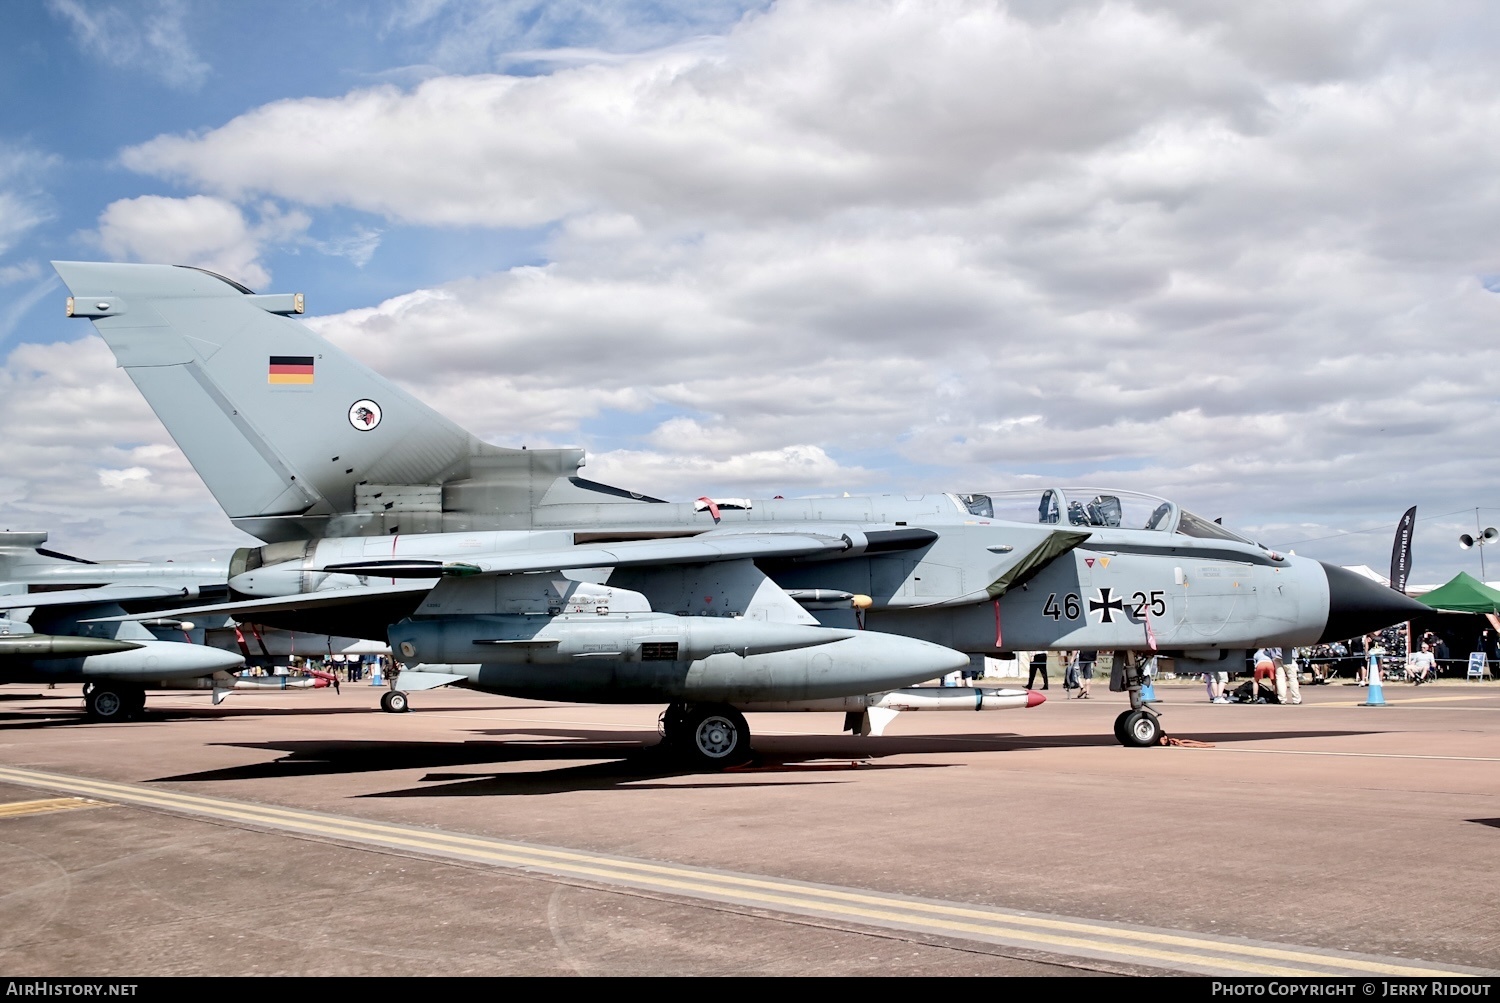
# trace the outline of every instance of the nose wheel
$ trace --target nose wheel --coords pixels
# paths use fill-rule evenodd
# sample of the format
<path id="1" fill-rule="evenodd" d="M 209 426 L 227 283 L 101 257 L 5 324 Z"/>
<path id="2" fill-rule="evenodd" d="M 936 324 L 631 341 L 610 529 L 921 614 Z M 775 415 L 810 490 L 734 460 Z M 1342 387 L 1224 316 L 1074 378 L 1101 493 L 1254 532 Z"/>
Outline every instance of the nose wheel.
<path id="1" fill-rule="evenodd" d="M 381 696 L 380 705 L 382 710 L 391 713 L 404 713 L 410 710 L 407 694 L 402 691 L 390 690 Z"/>
<path id="2" fill-rule="evenodd" d="M 1128 747 L 1148 747 L 1158 745 L 1164 732 L 1158 717 L 1149 711 L 1141 709 L 1122 712 L 1116 719 L 1114 725 L 1114 735 L 1120 743 Z"/>

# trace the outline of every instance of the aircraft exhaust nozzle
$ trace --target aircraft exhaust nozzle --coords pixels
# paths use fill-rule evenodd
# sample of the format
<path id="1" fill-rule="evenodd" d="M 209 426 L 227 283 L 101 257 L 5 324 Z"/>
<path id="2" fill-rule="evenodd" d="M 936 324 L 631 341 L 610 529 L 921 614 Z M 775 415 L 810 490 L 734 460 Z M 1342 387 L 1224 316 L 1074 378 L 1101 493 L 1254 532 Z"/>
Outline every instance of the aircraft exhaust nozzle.
<path id="1" fill-rule="evenodd" d="M 1317 643 L 1325 643 L 1353 638 L 1431 612 L 1431 608 L 1389 587 L 1338 566 L 1320 561 L 1328 581 L 1329 611 L 1325 628 Z"/>
<path id="2" fill-rule="evenodd" d="M 273 598 L 296 595 L 316 589 L 328 575 L 304 571 L 300 562 L 290 562 L 268 565 L 234 575 L 228 579 L 228 584 L 233 593 L 244 596 L 258 598 Z"/>

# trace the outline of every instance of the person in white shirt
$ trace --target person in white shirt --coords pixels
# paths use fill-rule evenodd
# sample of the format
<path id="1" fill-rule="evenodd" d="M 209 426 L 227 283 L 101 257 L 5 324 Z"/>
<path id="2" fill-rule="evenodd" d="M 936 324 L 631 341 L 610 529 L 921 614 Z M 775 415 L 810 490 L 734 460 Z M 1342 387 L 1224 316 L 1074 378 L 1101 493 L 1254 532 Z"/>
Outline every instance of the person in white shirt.
<path id="1" fill-rule="evenodd" d="M 1420 651 L 1414 652 L 1408 655 L 1407 664 L 1407 673 L 1414 685 L 1420 685 L 1425 682 L 1431 681 L 1435 667 L 1435 660 L 1428 643 L 1424 642 Z"/>

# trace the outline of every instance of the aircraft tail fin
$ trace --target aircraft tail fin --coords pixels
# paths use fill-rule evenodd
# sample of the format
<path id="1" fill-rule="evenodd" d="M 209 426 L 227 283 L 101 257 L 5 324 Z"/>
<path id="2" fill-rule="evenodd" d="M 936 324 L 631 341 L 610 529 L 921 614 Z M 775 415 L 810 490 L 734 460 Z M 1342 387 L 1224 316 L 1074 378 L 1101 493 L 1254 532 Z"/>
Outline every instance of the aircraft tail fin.
<path id="1" fill-rule="evenodd" d="M 302 294 L 260 295 L 222 276 L 193 267 L 150 264 L 53 262 L 70 291 L 69 316 L 88 317 L 234 524 L 268 543 L 325 536 L 377 535 L 479 528 L 468 515 L 483 511 L 487 528 L 529 528 L 532 508 L 559 477 L 571 478 L 583 461 L 581 450 L 514 450 L 484 443 L 292 318 L 304 312 Z"/>

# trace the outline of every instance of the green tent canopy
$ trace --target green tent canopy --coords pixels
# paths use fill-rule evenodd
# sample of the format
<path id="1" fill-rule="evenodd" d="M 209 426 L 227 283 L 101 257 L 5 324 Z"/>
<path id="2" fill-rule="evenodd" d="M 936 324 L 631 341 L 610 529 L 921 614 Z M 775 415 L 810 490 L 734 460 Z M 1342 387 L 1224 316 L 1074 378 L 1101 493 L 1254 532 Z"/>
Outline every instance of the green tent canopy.
<path id="1" fill-rule="evenodd" d="M 1436 609 L 1472 613 L 1500 613 L 1500 591 L 1490 587 L 1464 572 L 1460 572 L 1457 576 L 1442 586 L 1416 598 L 1421 602 Z"/>

